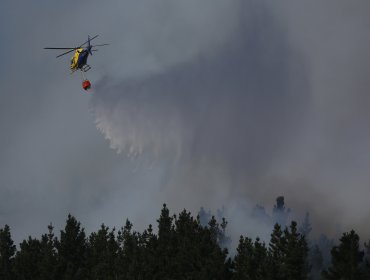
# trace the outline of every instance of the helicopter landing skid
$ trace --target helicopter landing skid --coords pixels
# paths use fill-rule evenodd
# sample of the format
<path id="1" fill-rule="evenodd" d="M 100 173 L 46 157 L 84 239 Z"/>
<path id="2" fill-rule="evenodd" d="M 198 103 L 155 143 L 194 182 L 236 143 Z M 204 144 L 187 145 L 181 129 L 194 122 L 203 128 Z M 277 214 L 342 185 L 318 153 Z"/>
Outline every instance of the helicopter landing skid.
<path id="1" fill-rule="evenodd" d="M 87 65 L 84 65 L 81 69 L 81 71 L 86 72 L 90 70 L 91 68 L 91 66 L 86 64 Z"/>

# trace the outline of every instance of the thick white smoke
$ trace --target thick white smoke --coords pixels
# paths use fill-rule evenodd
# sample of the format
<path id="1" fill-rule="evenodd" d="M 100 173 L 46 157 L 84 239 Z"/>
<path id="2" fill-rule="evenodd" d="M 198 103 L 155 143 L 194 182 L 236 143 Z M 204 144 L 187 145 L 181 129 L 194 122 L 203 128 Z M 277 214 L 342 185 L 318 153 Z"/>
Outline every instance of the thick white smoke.
<path id="1" fill-rule="evenodd" d="M 164 171 L 162 179 L 141 187 L 149 190 L 149 195 L 155 197 L 161 192 L 160 199 L 152 201 L 158 204 L 161 199 L 178 208 L 185 207 L 196 211 L 201 205 L 215 208 L 224 205 L 229 209 L 229 215 L 238 220 L 249 219 L 236 234 L 248 230 L 254 235 L 268 232 L 264 226 L 245 229 L 254 224 L 246 213 L 240 215 L 240 208 L 251 210 L 255 201 L 260 199 L 265 192 L 259 185 L 270 172 L 270 167 L 281 152 L 301 131 L 299 126 L 304 120 L 309 100 L 306 68 L 301 56 L 289 46 L 286 36 L 271 11 L 256 4 L 245 6 L 239 1 L 239 9 L 234 11 L 233 34 L 223 34 L 220 28 L 217 37 L 225 39 L 216 45 L 204 44 L 189 58 L 164 65 L 162 71 L 143 73 L 142 77 L 124 78 L 121 82 L 106 76 L 98 85 L 92 101 L 92 108 L 98 128 L 110 142 L 111 146 L 124 156 L 128 157 L 148 169 L 161 167 Z M 188 26 L 185 21 L 184 28 L 175 23 L 173 33 L 179 33 Z M 266 196 L 271 204 L 280 191 L 272 192 Z M 210 14 L 208 20 L 219 26 L 217 18 Z M 209 28 L 197 27 L 206 34 Z M 187 21 L 193 20 L 190 13 Z M 296 82 L 291 82 L 293 75 Z"/>
<path id="2" fill-rule="evenodd" d="M 277 195 L 284 194 L 289 205 L 300 213 L 310 210 L 318 228 L 325 230 L 353 227 L 368 234 L 370 230 L 363 223 L 368 217 L 367 194 L 369 158 L 360 151 L 369 151 L 368 106 L 370 100 L 368 96 L 369 51 L 363 46 L 370 21 L 366 14 L 367 8 L 341 1 L 299 3 L 291 1 L 231 1 L 213 6 L 209 3 L 199 6 L 193 3 L 185 6 L 176 2 L 170 5 L 173 13 L 167 17 L 166 28 L 151 28 L 152 36 L 159 42 L 153 50 L 146 43 L 146 57 L 158 58 L 148 67 L 134 73 L 125 73 L 121 78 L 105 76 L 97 87 L 91 104 L 98 128 L 110 142 L 111 146 L 123 155 L 142 163 L 163 170 L 161 185 L 152 189 L 161 193 L 159 198 L 179 207 L 196 208 L 200 206 L 238 208 L 239 201 L 248 201 L 248 205 L 259 203 L 271 205 Z M 231 213 L 240 224 L 243 219 Z M 249 221 L 245 227 L 257 227 Z"/>

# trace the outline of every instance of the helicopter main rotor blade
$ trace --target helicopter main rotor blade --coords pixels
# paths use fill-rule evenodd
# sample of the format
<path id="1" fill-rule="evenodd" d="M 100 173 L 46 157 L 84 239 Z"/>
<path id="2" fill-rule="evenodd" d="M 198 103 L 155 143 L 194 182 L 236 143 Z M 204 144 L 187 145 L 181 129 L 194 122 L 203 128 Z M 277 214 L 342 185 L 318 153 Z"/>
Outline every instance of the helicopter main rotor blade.
<path id="1" fill-rule="evenodd" d="M 76 49 L 72 49 L 68 51 L 57 56 L 56 55 L 57 58 L 67 54 L 74 51 Z"/>
<path id="2" fill-rule="evenodd" d="M 81 47 L 86 44 L 90 41 L 91 41 L 99 36 L 100 35 L 97 35 L 91 38 L 87 41 L 80 45 L 80 47 Z"/>
<path id="3" fill-rule="evenodd" d="M 57 57 L 57 58 L 67 54 L 74 51 L 75 50 L 82 47 L 83 46 L 88 43 L 92 40 L 98 37 L 100 35 L 97 35 L 93 37 L 88 39 L 89 40 L 85 42 L 78 47 L 70 48 L 65 48 L 49 47 L 43 49 L 60 50 L 69 50 L 65 52 L 55 57 Z M 101 44 L 100 45 L 96 45 L 93 47 L 98 46 L 102 46 L 108 45 L 110 44 Z M 90 46 L 92 47 L 94 46 Z"/>
<path id="4" fill-rule="evenodd" d="M 63 49 L 67 50 L 68 49 L 69 50 L 74 49 L 76 48 L 56 48 L 52 47 L 48 47 L 43 49 L 57 49 L 55 50 L 59 49 Z"/>
<path id="5" fill-rule="evenodd" d="M 100 44 L 96 45 L 92 45 L 92 47 L 105 46 L 110 45 L 108 44 Z"/>

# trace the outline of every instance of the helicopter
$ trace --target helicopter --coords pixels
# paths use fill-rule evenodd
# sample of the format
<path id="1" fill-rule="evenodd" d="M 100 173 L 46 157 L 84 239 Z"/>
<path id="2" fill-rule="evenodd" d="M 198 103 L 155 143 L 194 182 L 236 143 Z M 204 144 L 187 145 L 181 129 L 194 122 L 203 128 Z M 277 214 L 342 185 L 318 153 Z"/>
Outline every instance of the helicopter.
<path id="1" fill-rule="evenodd" d="M 82 86 L 85 91 L 91 88 L 91 84 L 89 80 L 85 78 L 85 73 L 91 69 L 91 66 L 87 64 L 87 60 L 89 56 L 98 49 L 92 49 L 95 47 L 105 46 L 110 44 L 103 44 L 91 45 L 91 41 L 98 37 L 100 35 L 97 35 L 93 37 L 88 36 L 88 40 L 82 44 L 77 47 L 69 48 L 47 47 L 43 49 L 60 50 L 69 50 L 65 52 L 56 56 L 58 58 L 74 51 L 74 53 L 71 59 L 70 65 L 71 73 L 73 73 L 78 70 L 80 70 L 82 74 L 83 79 Z"/>

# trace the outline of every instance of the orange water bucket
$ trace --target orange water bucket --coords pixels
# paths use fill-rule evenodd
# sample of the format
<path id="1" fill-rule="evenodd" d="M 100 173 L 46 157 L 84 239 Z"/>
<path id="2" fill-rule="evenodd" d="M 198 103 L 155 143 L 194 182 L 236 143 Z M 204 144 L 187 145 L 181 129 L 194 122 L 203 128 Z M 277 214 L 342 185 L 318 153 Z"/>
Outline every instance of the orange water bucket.
<path id="1" fill-rule="evenodd" d="M 87 90 L 91 88 L 91 84 L 89 80 L 84 80 L 82 83 L 82 88 L 85 90 Z"/>

